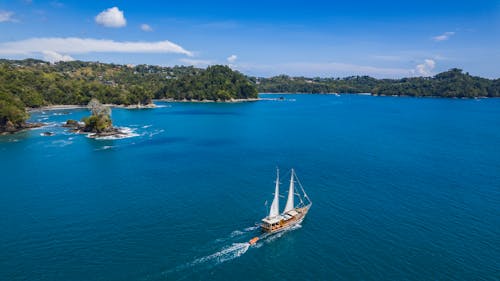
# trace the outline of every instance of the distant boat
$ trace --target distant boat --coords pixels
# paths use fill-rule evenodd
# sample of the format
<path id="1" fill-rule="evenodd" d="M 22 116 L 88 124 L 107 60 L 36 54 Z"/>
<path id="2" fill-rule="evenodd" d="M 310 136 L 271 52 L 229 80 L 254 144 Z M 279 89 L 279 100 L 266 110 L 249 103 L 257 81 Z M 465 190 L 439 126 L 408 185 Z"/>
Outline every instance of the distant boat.
<path id="1" fill-rule="evenodd" d="M 281 214 L 279 211 L 279 184 L 280 186 L 279 177 L 279 169 L 277 169 L 277 176 L 275 188 L 274 198 L 270 208 L 269 215 L 262 220 L 261 227 L 264 232 L 273 233 L 281 231 L 301 223 L 304 219 L 312 204 L 311 200 L 309 199 L 295 173 L 294 169 L 291 169 L 291 175 L 288 196 L 285 208 Z M 298 184 L 300 190 L 295 190 L 295 180 Z M 299 200 L 297 205 L 294 204 L 296 196 Z"/>

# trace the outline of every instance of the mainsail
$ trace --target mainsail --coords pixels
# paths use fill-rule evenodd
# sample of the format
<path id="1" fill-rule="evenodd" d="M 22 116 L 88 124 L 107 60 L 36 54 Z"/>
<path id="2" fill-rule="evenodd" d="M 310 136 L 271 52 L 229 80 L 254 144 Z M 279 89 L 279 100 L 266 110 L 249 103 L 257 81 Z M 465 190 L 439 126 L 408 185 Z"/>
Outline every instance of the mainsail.
<path id="1" fill-rule="evenodd" d="M 286 204 L 284 211 L 284 213 L 286 213 L 294 209 L 295 208 L 294 203 L 294 171 L 292 168 L 291 173 L 290 185 L 289 187 L 288 196 Z"/>
<path id="2" fill-rule="evenodd" d="M 274 198 L 271 205 L 270 210 L 269 217 L 271 218 L 275 217 L 279 215 L 279 174 L 279 170 L 277 170 L 277 176 L 275 189 Z"/>

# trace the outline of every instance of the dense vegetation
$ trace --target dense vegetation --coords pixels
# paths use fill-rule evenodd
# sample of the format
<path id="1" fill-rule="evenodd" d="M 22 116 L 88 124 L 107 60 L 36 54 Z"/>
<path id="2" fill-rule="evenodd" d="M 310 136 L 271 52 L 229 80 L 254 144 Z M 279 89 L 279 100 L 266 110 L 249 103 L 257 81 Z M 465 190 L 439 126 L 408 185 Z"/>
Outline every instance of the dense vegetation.
<path id="1" fill-rule="evenodd" d="M 76 61 L 51 64 L 38 60 L 29 59 L 21 61 L 0 60 L 0 83 L 4 86 L 4 90 L 20 98 L 27 107 L 35 107 L 56 104 L 73 104 L 86 105 L 93 97 L 104 103 L 128 105 L 150 103 L 153 98 L 161 98 L 209 100 L 221 100 L 257 98 L 257 91 L 254 85 L 243 75 L 230 69 L 226 66 L 212 66 L 206 69 L 182 66 L 170 67 L 165 67 L 144 65 L 132 66 Z"/>
<path id="2" fill-rule="evenodd" d="M 24 123 L 28 117 L 28 115 L 25 110 L 24 105 L 19 98 L 13 95 L 2 90 L 0 84 L 0 132 L 10 131 L 14 131 L 18 129 L 22 128 Z"/>
<path id="3" fill-rule="evenodd" d="M 92 99 L 87 106 L 91 111 L 91 116 L 85 117 L 81 120 L 85 123 L 83 130 L 84 132 L 101 133 L 108 131 L 113 129 L 111 117 L 111 111 L 109 107 L 103 105 L 96 99 Z"/>
<path id="4" fill-rule="evenodd" d="M 179 78 L 173 80 L 156 93 L 156 97 L 165 97 L 179 100 L 183 99 L 192 100 L 229 100 L 233 98 L 244 99 L 257 98 L 258 93 L 256 87 L 243 75 L 230 69 L 229 67 L 217 65 L 211 66 L 197 76 L 191 75 L 185 75 Z"/>
<path id="5" fill-rule="evenodd" d="M 0 60 L 0 127 L 8 121 L 21 124 L 28 118 L 24 107 L 34 108 L 48 105 L 67 104 L 86 105 L 93 98 L 107 104 L 131 105 L 138 104 L 149 104 L 153 98 L 160 99 L 164 98 L 194 100 L 214 100 L 247 99 L 257 97 L 257 90 L 255 86 L 248 78 L 226 66 L 212 66 L 205 69 L 184 66 L 166 67 L 143 65 L 135 66 L 76 61 L 52 64 L 39 60 L 28 59 L 24 60 Z"/>
<path id="6" fill-rule="evenodd" d="M 452 69 L 432 77 L 418 77 L 398 79 L 377 79 L 366 76 L 353 76 L 345 78 L 319 78 L 291 77 L 284 75 L 268 78 L 247 77 L 226 66 L 211 66 L 206 69 L 182 66 L 168 67 L 145 65 L 134 66 L 75 61 L 52 64 L 39 60 L 28 59 L 24 60 L 0 60 L 0 132 L 17 128 L 22 128 L 28 116 L 25 109 L 57 104 L 72 104 L 85 105 L 94 98 L 104 103 L 125 105 L 148 104 L 153 99 L 198 100 L 223 100 L 257 98 L 258 91 L 280 93 L 288 92 L 295 93 L 368 93 L 379 95 L 433 96 L 442 97 L 500 97 L 500 79 L 493 80 L 472 76 L 459 69 Z M 93 124 L 106 126 L 111 124 Z"/>
<path id="7" fill-rule="evenodd" d="M 500 97 L 500 79 L 493 80 L 472 76 L 467 73 L 463 73 L 461 69 L 453 69 L 439 74 L 433 77 L 420 77 L 396 79 L 377 79 L 366 76 L 356 76 L 344 78 L 318 78 L 290 77 L 282 75 L 270 78 L 252 78 L 257 84 L 260 92 L 282 93 L 286 92 L 295 93 L 371 93 L 375 95 L 390 95 L 452 97 Z"/>
<path id="8" fill-rule="evenodd" d="M 322 78 L 290 77 L 286 75 L 281 75 L 269 78 L 252 78 L 251 80 L 257 83 L 259 92 L 270 93 L 369 93 L 377 84 L 380 80 L 366 76 L 355 76 L 343 78 Z"/>

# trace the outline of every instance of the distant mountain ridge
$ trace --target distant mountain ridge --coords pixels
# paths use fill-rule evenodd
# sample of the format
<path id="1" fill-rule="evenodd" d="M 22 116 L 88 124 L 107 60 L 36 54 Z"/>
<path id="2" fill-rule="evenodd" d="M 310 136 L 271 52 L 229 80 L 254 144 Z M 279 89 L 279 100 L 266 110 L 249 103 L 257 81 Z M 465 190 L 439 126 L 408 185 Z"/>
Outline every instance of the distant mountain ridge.
<path id="1" fill-rule="evenodd" d="M 397 79 L 378 79 L 367 76 L 354 76 L 343 78 L 319 78 L 291 77 L 284 75 L 277 76 L 269 78 L 259 78 L 253 77 L 249 79 L 257 84 L 259 92 L 280 93 L 370 93 L 374 95 L 409 96 L 455 97 L 463 98 L 484 97 L 500 97 L 500 79 L 488 79 L 469 75 L 468 73 L 464 73 L 461 69 L 453 68 L 448 71 L 438 74 L 433 77 L 416 77 Z"/>

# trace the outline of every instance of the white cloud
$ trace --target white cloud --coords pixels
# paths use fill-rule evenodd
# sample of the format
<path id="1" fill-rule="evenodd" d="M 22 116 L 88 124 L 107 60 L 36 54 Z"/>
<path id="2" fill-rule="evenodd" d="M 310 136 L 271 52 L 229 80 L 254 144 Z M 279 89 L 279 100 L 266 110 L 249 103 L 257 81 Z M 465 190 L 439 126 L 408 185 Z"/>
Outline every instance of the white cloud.
<path id="1" fill-rule="evenodd" d="M 229 56 L 227 59 L 228 62 L 232 64 L 233 63 L 237 60 L 237 56 L 233 54 L 234 55 Z"/>
<path id="2" fill-rule="evenodd" d="M 169 41 L 145 42 L 121 42 L 110 40 L 83 38 L 33 38 L 19 41 L 15 41 L 0 43 L 0 55 L 28 55 L 37 54 L 45 52 L 52 52 L 66 54 L 82 54 L 95 52 L 116 53 L 174 53 L 192 56 L 191 52 L 176 44 Z"/>
<path id="3" fill-rule="evenodd" d="M 106 27 L 118 28 L 126 26 L 126 19 L 125 19 L 123 11 L 120 11 L 118 7 L 112 7 L 99 13 L 95 18 L 95 22 Z"/>
<path id="4" fill-rule="evenodd" d="M 432 75 L 432 71 L 435 67 L 436 64 L 434 60 L 430 59 L 426 59 L 425 58 L 424 63 L 420 64 L 417 65 L 414 71 L 417 75 L 426 76 L 430 76 Z"/>
<path id="5" fill-rule="evenodd" d="M 68 55 L 63 55 L 53 51 L 42 51 L 42 53 L 44 57 L 45 60 L 50 62 L 52 63 L 60 61 L 71 61 L 75 60 L 75 59 Z"/>
<path id="6" fill-rule="evenodd" d="M 13 22 L 15 21 L 12 16 L 14 15 L 14 13 L 10 11 L 0 10 L 0 23 L 3 22 Z"/>
<path id="7" fill-rule="evenodd" d="M 152 32 L 153 30 L 153 29 L 150 25 L 146 24 L 141 24 L 140 28 L 141 28 L 142 31 L 148 32 Z"/>
<path id="8" fill-rule="evenodd" d="M 432 37 L 433 40 L 437 42 L 449 40 L 448 39 L 456 33 L 454 32 L 446 32 L 442 34 L 437 36 Z"/>

